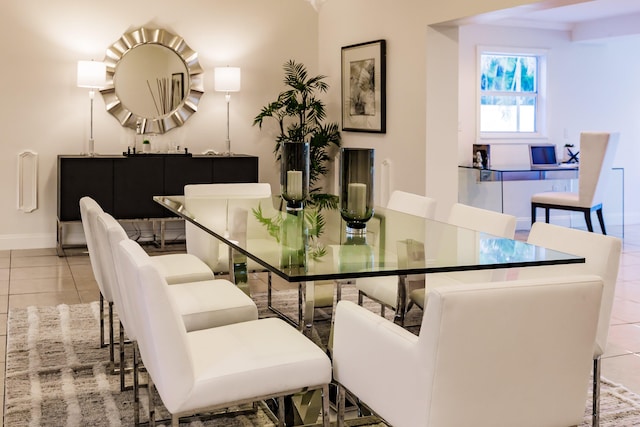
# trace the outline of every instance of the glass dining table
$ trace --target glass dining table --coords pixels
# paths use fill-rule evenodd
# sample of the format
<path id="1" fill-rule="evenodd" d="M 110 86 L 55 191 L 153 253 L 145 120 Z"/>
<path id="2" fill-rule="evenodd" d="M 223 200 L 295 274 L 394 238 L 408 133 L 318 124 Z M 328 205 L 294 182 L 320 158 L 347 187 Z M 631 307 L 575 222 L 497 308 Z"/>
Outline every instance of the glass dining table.
<path id="1" fill-rule="evenodd" d="M 259 199 L 214 197 L 156 196 L 154 200 L 177 216 L 199 228 L 228 247 L 227 257 L 231 279 L 242 280 L 250 264 L 268 272 L 289 282 L 298 284 L 300 303 L 298 319 L 288 319 L 301 329 L 310 328 L 313 322 L 315 282 L 323 281 L 343 282 L 363 277 L 396 276 L 401 284 L 408 275 L 416 275 L 462 271 L 516 268 L 563 264 L 585 263 L 585 258 L 529 244 L 523 241 L 499 237 L 437 221 L 379 207 L 375 207 L 375 215 L 367 224 L 366 231 L 357 235 L 347 233 L 345 224 L 337 210 L 318 210 L 309 208 L 288 212 L 278 196 Z M 406 301 L 403 294 L 398 301 Z M 405 286 L 398 286 L 401 293 Z"/>

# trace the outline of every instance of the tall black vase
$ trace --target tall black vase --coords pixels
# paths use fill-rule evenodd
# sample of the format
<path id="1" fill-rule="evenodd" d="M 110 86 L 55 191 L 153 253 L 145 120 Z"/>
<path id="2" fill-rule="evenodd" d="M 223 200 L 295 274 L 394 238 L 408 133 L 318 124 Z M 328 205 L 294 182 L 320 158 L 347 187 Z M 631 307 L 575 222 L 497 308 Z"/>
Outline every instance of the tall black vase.
<path id="1" fill-rule="evenodd" d="M 340 166 L 340 212 L 347 225 L 347 233 L 356 234 L 366 234 L 366 223 L 374 214 L 374 149 L 356 148 L 342 148 Z"/>
<path id="2" fill-rule="evenodd" d="M 280 188 L 282 197 L 287 201 L 287 210 L 302 210 L 309 191 L 309 168 L 310 160 L 309 143 L 305 142 L 283 142 L 281 150 L 281 171 Z"/>

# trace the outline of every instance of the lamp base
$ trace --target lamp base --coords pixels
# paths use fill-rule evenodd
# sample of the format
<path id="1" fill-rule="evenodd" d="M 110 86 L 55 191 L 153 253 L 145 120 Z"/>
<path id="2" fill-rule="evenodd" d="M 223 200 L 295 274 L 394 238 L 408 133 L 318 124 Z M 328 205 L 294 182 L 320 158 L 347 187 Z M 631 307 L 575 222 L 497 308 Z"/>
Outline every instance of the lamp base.
<path id="1" fill-rule="evenodd" d="M 88 149 L 86 155 L 91 157 L 95 156 L 95 143 L 94 139 L 89 139 L 88 142 Z"/>
<path id="2" fill-rule="evenodd" d="M 231 150 L 231 143 L 229 138 L 228 137 L 225 141 L 226 150 L 222 153 L 220 153 L 224 156 L 233 156 L 234 154 Z"/>

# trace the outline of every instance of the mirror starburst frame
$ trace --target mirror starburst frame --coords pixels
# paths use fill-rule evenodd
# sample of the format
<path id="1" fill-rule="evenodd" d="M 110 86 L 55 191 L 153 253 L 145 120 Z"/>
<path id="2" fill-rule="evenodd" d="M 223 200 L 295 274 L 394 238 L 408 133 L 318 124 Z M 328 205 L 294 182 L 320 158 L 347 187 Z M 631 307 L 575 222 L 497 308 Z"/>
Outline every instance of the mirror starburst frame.
<path id="1" fill-rule="evenodd" d="M 140 123 L 142 132 L 146 134 L 162 134 L 172 129 L 183 125 L 189 117 L 195 113 L 200 99 L 204 92 L 203 85 L 203 70 L 199 63 L 197 53 L 188 46 L 183 38 L 164 29 L 140 27 L 126 33 L 107 49 L 104 61 L 106 65 L 106 86 L 101 91 L 107 111 L 117 119 L 122 126 L 136 129 L 138 122 Z M 156 44 L 164 46 L 176 53 L 184 63 L 187 70 L 189 83 L 187 92 L 179 105 L 167 114 L 154 118 L 147 118 L 136 115 L 123 104 L 117 95 L 114 84 L 114 75 L 119 61 L 132 49 L 145 44 Z"/>

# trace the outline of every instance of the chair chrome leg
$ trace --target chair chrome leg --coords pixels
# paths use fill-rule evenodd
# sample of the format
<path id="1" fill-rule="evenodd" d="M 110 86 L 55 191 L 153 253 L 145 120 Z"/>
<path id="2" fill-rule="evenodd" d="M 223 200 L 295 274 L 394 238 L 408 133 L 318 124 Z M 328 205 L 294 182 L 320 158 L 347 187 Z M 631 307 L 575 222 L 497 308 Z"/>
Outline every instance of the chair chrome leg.
<path id="1" fill-rule="evenodd" d="M 113 316 L 113 302 L 108 302 L 108 312 L 109 334 L 109 358 L 110 363 L 111 373 L 112 375 L 114 373 L 115 365 L 115 358 L 114 339 Z"/>
<path id="2" fill-rule="evenodd" d="M 119 368 L 120 384 L 120 388 L 121 392 L 126 390 L 125 381 L 125 370 L 126 366 L 125 357 L 124 334 L 124 329 L 122 324 L 120 321 L 119 326 Z"/>
<path id="3" fill-rule="evenodd" d="M 138 368 L 138 352 L 137 343 L 134 342 L 132 346 L 133 348 L 133 379 L 134 401 L 134 425 L 139 426 L 140 422 L 139 418 L 140 410 L 139 387 Z M 152 401 L 150 396 L 149 399 L 149 407 L 151 408 Z M 124 369 L 121 368 L 121 376 L 123 375 Z M 151 409 L 150 410 L 151 415 Z"/>
<path id="4" fill-rule="evenodd" d="M 154 390 L 155 386 L 152 379 L 150 374 L 147 373 L 148 380 L 148 384 L 147 388 L 148 392 L 149 409 L 148 413 L 149 419 L 148 423 L 149 427 L 155 427 L 155 415 L 154 394 Z"/>
<path id="5" fill-rule="evenodd" d="M 346 393 L 344 387 L 339 384 L 337 386 L 337 427 L 344 427 L 345 408 L 346 402 Z"/>
<path id="6" fill-rule="evenodd" d="M 106 347 L 104 329 L 104 315 L 105 317 L 104 308 L 104 297 L 102 293 L 100 291 L 99 302 L 99 314 L 100 320 L 99 318 L 100 328 L 100 348 L 102 348 Z"/>
<path id="7" fill-rule="evenodd" d="M 330 427 L 329 403 L 329 385 L 325 384 L 322 389 L 322 423 L 323 427 Z"/>
<path id="8" fill-rule="evenodd" d="M 285 403 L 284 396 L 279 396 L 278 398 L 277 396 L 278 410 L 278 416 L 277 414 L 278 422 L 278 426 L 280 427 L 284 427 L 285 425 Z"/>
<path id="9" fill-rule="evenodd" d="M 600 356 L 599 356 L 593 360 L 593 383 L 592 406 L 592 427 L 599 427 L 600 403 L 600 368 L 601 370 L 600 361 Z"/>

